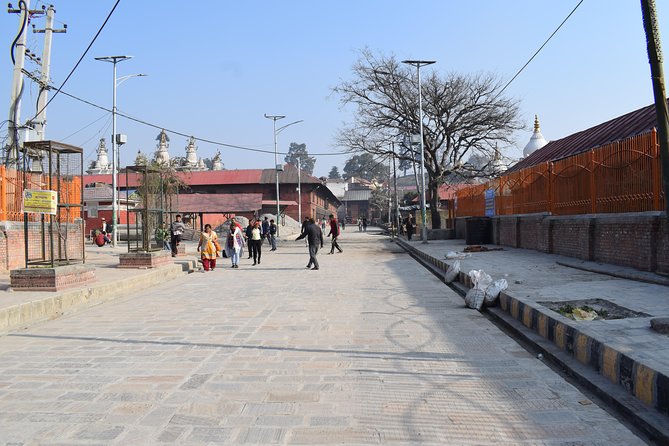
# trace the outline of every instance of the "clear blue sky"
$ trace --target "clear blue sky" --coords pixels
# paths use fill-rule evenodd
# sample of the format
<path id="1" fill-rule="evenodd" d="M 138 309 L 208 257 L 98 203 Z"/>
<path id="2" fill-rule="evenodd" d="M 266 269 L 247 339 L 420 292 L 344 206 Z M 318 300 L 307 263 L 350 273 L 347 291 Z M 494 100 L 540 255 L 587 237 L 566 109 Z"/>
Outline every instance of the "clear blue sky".
<path id="1" fill-rule="evenodd" d="M 112 65 L 93 60 L 97 56 L 131 54 L 134 58 L 118 65 L 118 76 L 145 72 L 149 77 L 129 79 L 118 88 L 118 110 L 157 125 L 199 137 L 242 146 L 273 150 L 272 124 L 262 114 L 280 114 L 288 116 L 278 125 L 304 119 L 279 135 L 279 151 L 286 151 L 290 142 L 305 143 L 310 153 L 331 153 L 343 150 L 335 146 L 334 136 L 344 121 L 350 120 L 352 110 L 340 108 L 338 98 L 331 96 L 331 88 L 351 76 L 351 67 L 363 47 L 400 58 L 434 59 L 439 62 L 429 68 L 443 73 L 493 71 L 507 81 L 522 66 L 578 2 L 574 0 L 485 0 L 457 1 L 341 0 L 336 2 L 306 1 L 238 1 L 202 2 L 121 0 L 112 18 L 64 90 L 98 104 L 111 108 Z M 586 0 L 562 29 L 506 91 L 520 100 L 527 131 L 517 133 L 517 151 L 506 154 L 517 157 L 530 136 L 534 113 L 539 114 L 545 139 L 557 139 L 653 102 L 639 0 Z M 58 86 L 75 64 L 116 1 L 55 0 L 57 20 L 68 24 L 68 33 L 53 36 L 52 79 Z M 101 136 L 110 137 L 109 114 L 60 95 L 48 108 L 47 137 L 84 147 L 88 165 Z M 17 30 L 18 16 L 1 12 L 0 17 L 0 41 L 5 49 L 0 58 L 0 95 L 6 107 L 0 121 L 7 117 L 12 69 L 9 48 Z M 158 130 L 119 118 L 117 131 L 128 135 L 128 144 L 122 147 L 122 164 L 132 163 L 138 150 L 152 154 Z M 220 148 L 226 168 L 268 168 L 274 165 L 274 155 Z M 316 175 L 326 175 L 334 164 L 342 169 L 347 156 L 319 156 L 315 168 Z M 665 52 L 669 52 L 669 4 L 658 0 L 659 16 Z M 28 83 L 23 99 L 21 116 L 24 121 L 35 106 L 37 87 Z M 185 155 L 186 137 L 170 135 L 172 156 Z M 198 155 L 211 158 L 218 148 L 200 141 Z M 41 54 L 41 34 L 30 34 L 28 41 L 32 51 Z M 44 3 L 31 0 L 31 8 Z M 44 19 L 33 22 L 42 27 Z"/>

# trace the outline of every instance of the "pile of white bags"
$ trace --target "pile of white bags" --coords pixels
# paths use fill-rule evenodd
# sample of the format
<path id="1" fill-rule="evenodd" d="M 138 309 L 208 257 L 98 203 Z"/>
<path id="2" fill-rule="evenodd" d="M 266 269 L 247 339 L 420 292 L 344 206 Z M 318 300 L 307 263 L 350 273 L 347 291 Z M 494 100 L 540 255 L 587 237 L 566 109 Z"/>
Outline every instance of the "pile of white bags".
<path id="1" fill-rule="evenodd" d="M 476 309 L 480 311 L 484 306 L 494 306 L 498 298 L 500 293 L 509 286 L 505 278 L 494 282 L 491 276 L 486 273 L 482 270 L 473 270 L 468 273 L 473 286 L 467 293 L 465 297 L 465 303 L 467 307 Z"/>

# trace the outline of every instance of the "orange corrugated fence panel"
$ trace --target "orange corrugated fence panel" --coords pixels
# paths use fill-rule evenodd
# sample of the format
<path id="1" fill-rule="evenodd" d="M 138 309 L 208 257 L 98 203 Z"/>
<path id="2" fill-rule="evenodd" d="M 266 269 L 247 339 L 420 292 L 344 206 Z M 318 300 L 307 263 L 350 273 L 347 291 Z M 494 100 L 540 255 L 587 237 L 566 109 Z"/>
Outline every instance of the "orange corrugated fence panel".
<path id="1" fill-rule="evenodd" d="M 457 217 L 485 215 L 485 189 L 495 189 L 495 214 L 502 215 L 548 212 L 557 215 L 568 215 L 594 213 L 638 212 L 665 209 L 663 190 L 661 186 L 662 177 L 656 130 L 552 162 L 547 162 L 509 173 L 482 185 L 472 185 L 457 192 Z"/>

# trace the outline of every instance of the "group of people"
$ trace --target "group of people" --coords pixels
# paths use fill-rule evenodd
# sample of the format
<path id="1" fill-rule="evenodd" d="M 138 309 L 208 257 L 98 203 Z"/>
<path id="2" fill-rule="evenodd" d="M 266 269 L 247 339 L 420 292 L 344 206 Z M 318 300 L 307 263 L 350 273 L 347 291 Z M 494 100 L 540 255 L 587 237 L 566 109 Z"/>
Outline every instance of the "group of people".
<path id="1" fill-rule="evenodd" d="M 301 234 L 296 239 L 296 241 L 307 238 L 309 250 L 309 261 L 306 268 L 313 270 L 319 270 L 319 264 L 317 258 L 318 249 L 324 247 L 323 230 L 323 221 L 320 227 L 313 218 L 306 217 L 302 225 Z M 330 231 L 327 237 L 332 237 L 330 254 L 334 254 L 335 248 L 340 253 L 344 252 L 338 244 L 338 238 L 341 232 L 339 225 L 333 214 L 329 214 L 329 223 Z"/>
<path id="2" fill-rule="evenodd" d="M 263 221 L 257 220 L 250 220 L 245 232 L 249 247 L 249 259 L 253 258 L 254 266 L 261 263 L 262 247 L 265 240 L 267 240 L 271 247 L 271 251 L 276 251 L 276 241 L 277 227 L 274 219 L 269 219 L 266 216 Z"/>
<path id="3" fill-rule="evenodd" d="M 239 268 L 239 260 L 244 254 L 244 249 L 248 244 L 249 250 L 249 259 L 253 259 L 253 266 L 261 264 L 262 246 L 266 239 L 271 247 L 271 251 L 276 251 L 276 243 L 277 227 L 274 219 L 265 218 L 262 222 L 260 219 L 249 221 L 249 225 L 243 230 L 240 224 L 234 219 L 230 222 L 229 231 L 223 247 L 219 244 L 217 235 L 210 224 L 206 224 L 200 237 L 197 249 L 200 253 L 204 271 L 214 271 L 217 257 L 222 256 L 230 258 L 232 268 Z"/>
<path id="4" fill-rule="evenodd" d="M 106 222 L 105 218 L 102 218 L 101 223 L 101 228 L 94 231 L 93 241 L 97 247 L 101 247 L 112 243 L 111 238 L 113 227 L 112 225 Z"/>

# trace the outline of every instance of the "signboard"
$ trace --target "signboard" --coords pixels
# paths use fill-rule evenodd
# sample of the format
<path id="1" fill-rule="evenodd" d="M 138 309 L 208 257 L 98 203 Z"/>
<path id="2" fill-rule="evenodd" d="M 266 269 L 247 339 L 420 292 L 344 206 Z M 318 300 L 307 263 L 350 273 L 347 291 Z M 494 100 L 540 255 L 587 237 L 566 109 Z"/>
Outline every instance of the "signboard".
<path id="1" fill-rule="evenodd" d="M 23 213 L 33 213 L 57 215 L 57 192 L 50 190 L 24 190 L 23 199 Z"/>
<path id="2" fill-rule="evenodd" d="M 490 217 L 495 216 L 495 193 L 494 189 L 485 189 L 485 216 Z"/>

